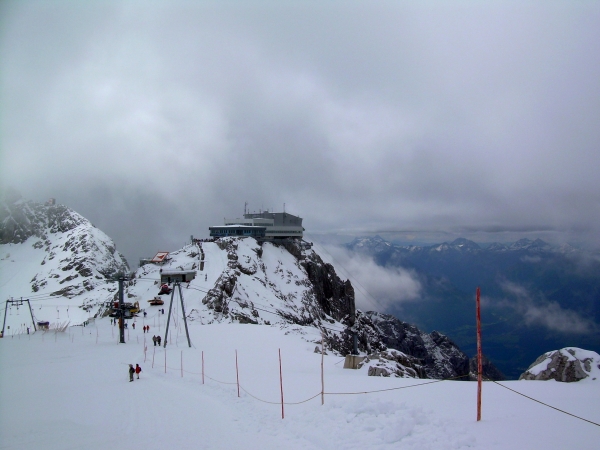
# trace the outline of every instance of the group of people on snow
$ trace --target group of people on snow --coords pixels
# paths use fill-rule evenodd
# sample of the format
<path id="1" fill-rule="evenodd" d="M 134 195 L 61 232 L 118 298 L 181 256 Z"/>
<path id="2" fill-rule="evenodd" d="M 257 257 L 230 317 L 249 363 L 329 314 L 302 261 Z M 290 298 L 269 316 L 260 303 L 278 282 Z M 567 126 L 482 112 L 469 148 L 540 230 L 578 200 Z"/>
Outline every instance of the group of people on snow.
<path id="1" fill-rule="evenodd" d="M 154 335 L 152 339 L 155 347 L 157 345 L 160 346 L 161 344 L 161 337 L 159 336 Z"/>
<path id="2" fill-rule="evenodd" d="M 134 373 L 137 374 L 137 379 L 139 379 L 139 375 L 142 370 L 138 363 L 137 365 L 136 363 L 135 368 L 134 368 L 132 364 L 129 364 L 129 374 L 130 380 L 128 381 L 133 382 L 134 380 Z"/>

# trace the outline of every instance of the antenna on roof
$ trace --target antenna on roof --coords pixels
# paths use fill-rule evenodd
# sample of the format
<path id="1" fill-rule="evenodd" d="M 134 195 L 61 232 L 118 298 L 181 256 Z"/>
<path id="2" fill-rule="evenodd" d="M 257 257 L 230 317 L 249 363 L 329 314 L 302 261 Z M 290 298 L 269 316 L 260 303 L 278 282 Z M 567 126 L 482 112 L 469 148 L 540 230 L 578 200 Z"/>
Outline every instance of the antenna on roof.
<path id="1" fill-rule="evenodd" d="M 285 214 L 285 202 L 283 205 L 283 211 Z"/>
<path id="2" fill-rule="evenodd" d="M 244 215 L 248 214 L 247 213 L 247 210 L 248 202 L 245 202 L 244 207 Z"/>

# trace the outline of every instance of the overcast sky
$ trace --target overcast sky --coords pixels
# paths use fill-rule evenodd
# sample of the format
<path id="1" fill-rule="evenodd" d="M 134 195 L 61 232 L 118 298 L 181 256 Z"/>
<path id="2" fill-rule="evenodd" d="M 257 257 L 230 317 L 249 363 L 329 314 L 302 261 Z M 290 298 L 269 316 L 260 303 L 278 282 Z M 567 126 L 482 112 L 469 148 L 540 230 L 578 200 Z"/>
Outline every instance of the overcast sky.
<path id="1" fill-rule="evenodd" d="M 138 257 L 178 248 L 191 236 L 208 237 L 208 226 L 221 224 L 224 217 L 240 217 L 246 200 L 251 210 L 272 208 L 300 215 L 310 236 L 379 234 L 390 239 L 448 239 L 464 235 L 479 241 L 506 241 L 516 237 L 542 237 L 578 243 L 600 243 L 600 1 L 487 2 L 317 1 L 122 1 L 4 1 L 0 3 L 0 131 L 2 184 L 15 187 L 28 199 L 43 201 L 50 197 L 75 209 L 112 237 L 133 265 Z"/>

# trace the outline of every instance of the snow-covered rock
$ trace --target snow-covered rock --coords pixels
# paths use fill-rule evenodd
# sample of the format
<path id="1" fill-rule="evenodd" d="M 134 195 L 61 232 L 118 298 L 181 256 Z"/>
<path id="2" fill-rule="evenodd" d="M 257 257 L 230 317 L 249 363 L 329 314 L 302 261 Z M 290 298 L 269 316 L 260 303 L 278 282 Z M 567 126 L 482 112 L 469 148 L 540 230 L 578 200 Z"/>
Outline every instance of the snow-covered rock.
<path id="1" fill-rule="evenodd" d="M 537 358 L 535 362 L 518 378 L 521 380 L 554 380 L 562 382 L 573 382 L 588 378 L 592 380 L 597 380 L 600 376 L 600 355 L 596 352 L 573 347 L 568 347 L 560 350 L 551 351 L 544 354 Z"/>
<path id="2" fill-rule="evenodd" d="M 375 376 L 407 378 L 428 378 L 421 360 L 394 349 L 388 349 L 368 356 L 357 366 L 361 369 L 364 365 L 368 367 L 368 376 Z"/>

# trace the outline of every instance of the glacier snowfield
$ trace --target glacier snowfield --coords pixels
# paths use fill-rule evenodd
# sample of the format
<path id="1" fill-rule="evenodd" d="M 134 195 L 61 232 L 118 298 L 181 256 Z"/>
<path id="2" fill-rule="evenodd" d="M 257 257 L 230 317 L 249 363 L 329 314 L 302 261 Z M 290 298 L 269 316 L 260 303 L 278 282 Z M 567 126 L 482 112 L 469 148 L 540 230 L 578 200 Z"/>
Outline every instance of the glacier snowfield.
<path id="1" fill-rule="evenodd" d="M 152 335 L 164 330 L 166 316 L 151 308 L 147 318 L 137 317 L 135 330 L 129 323 L 125 344 L 118 344 L 118 329 L 110 324 L 110 318 L 98 319 L 86 327 L 72 326 L 62 333 L 46 332 L 11 334 L 0 340 L 0 449 L 123 449 L 127 448 L 154 449 L 176 448 L 223 449 L 239 448 L 258 449 L 366 449 L 433 449 L 600 448 L 600 427 L 550 409 L 491 383 L 483 385 L 483 421 L 476 422 L 476 382 L 446 381 L 428 384 L 431 380 L 368 377 L 365 370 L 345 370 L 339 356 L 325 355 L 324 362 L 325 393 L 360 392 L 385 389 L 404 388 L 369 394 L 326 395 L 322 406 L 320 395 L 300 405 L 284 404 L 285 419 L 281 418 L 281 398 L 278 354 L 281 349 L 284 402 L 297 403 L 321 392 L 320 355 L 313 352 L 320 334 L 311 327 L 226 324 L 201 325 L 198 321 L 189 323 L 193 348 L 188 347 L 181 319 L 171 324 L 171 341 L 166 349 L 152 346 Z M 513 381 L 503 383 L 527 395 L 600 424 L 600 381 L 587 380 L 576 383 Z M 127 367 L 138 362 L 143 370 L 139 379 L 129 383 Z M 240 391 L 237 395 L 235 350 L 238 356 Z M 204 355 L 205 378 L 202 384 L 202 355 Z M 143 333 L 142 325 L 150 325 L 150 333 Z"/>

